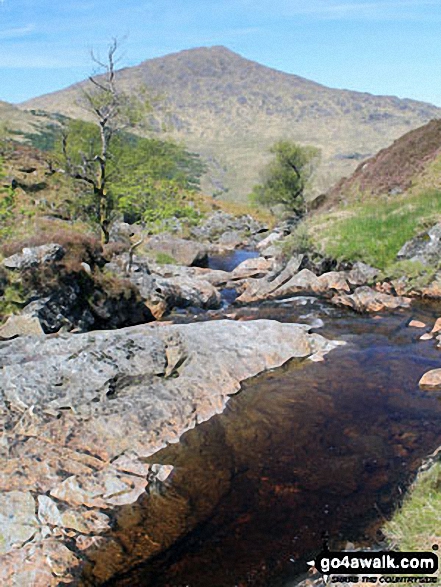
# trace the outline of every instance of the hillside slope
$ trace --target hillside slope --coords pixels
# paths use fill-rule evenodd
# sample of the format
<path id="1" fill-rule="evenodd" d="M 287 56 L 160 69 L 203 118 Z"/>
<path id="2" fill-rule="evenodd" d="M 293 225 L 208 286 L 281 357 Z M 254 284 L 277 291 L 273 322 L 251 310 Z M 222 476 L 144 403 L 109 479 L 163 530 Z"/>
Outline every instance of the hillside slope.
<path id="1" fill-rule="evenodd" d="M 42 128 L 43 124 L 40 118 L 32 114 L 33 113 L 24 112 L 17 107 L 4 101 L 0 101 L 0 133 L 10 131 L 14 133 L 33 133 L 38 132 L 40 128 Z"/>
<path id="2" fill-rule="evenodd" d="M 404 135 L 397 140 L 389 147 L 382 150 L 373 157 L 359 165 L 353 174 L 348 178 L 343 179 L 331 189 L 328 195 L 328 205 L 333 204 L 341 200 L 350 201 L 355 198 L 384 195 L 397 195 L 409 190 L 436 189 L 441 189 L 441 120 L 433 120 L 427 124 Z"/>
<path id="3" fill-rule="evenodd" d="M 258 178 L 259 171 L 268 159 L 268 148 L 279 138 L 288 138 L 302 143 L 316 145 L 322 150 L 323 161 L 316 184 L 316 191 L 324 191 L 334 181 L 352 172 L 358 162 L 372 155 L 406 132 L 440 116 L 441 109 L 429 104 L 392 97 L 379 97 L 364 93 L 331 89 L 295 75 L 287 74 L 245 59 L 223 47 L 193 49 L 146 61 L 137 66 L 120 70 L 118 76 L 120 84 L 126 91 L 137 93 L 143 85 L 165 98 L 156 113 L 158 133 L 163 121 L 171 122 L 173 129 L 168 133 L 176 139 L 184 141 L 189 148 L 202 154 L 210 164 L 210 172 L 203 188 L 210 193 L 223 192 L 223 196 L 231 199 L 244 198 Z M 86 117 L 87 113 L 77 105 L 83 82 L 60 91 L 33 99 L 20 106 L 25 109 L 39 109 L 75 117 Z"/>

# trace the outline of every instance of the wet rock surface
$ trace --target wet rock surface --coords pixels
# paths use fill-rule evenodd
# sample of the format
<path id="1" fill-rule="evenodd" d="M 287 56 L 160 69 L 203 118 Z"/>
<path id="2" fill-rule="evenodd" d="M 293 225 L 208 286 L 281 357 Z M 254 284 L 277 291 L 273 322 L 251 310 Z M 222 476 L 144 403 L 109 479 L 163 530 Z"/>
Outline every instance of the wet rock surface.
<path id="1" fill-rule="evenodd" d="M 307 334 L 308 327 L 261 320 L 248 323 L 221 321 L 178 326 L 139 326 L 122 330 L 60 335 L 43 340 L 31 337 L 23 337 L 0 345 L 0 423 L 3 430 L 0 458 L 0 512 L 3 517 L 1 573 L 2 585 L 14 585 L 15 577 L 23 573 L 26 586 L 76 584 L 80 569 L 87 569 L 85 584 L 97 584 L 167 545 L 154 540 L 149 534 L 134 537 L 133 549 L 109 532 L 123 507 L 118 526 L 136 525 L 125 508 L 146 497 L 146 491 L 167 483 L 173 471 L 169 463 L 156 464 L 152 455 L 168 443 L 176 442 L 184 431 L 222 411 L 230 395 L 237 393 L 241 381 L 262 371 L 281 365 L 292 357 L 305 358 L 331 350 L 336 345 L 316 334 Z"/>

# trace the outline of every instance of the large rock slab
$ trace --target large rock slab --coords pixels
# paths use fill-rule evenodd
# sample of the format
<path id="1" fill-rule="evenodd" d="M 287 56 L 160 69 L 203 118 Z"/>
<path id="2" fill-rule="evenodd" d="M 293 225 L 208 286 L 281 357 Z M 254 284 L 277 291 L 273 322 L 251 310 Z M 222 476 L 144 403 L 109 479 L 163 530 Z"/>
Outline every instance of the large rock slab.
<path id="1" fill-rule="evenodd" d="M 0 513 L 2 524 L 1 584 L 5 586 L 53 587 L 70 583 L 78 584 L 78 575 L 88 565 L 91 584 L 97 584 L 140 561 L 147 548 L 152 552 L 161 547 L 151 543 L 148 533 L 142 532 L 136 539 L 136 553 L 119 543 L 110 527 L 120 508 L 131 505 L 144 496 L 149 484 L 167 482 L 172 468 L 155 465 L 153 454 L 168 443 L 177 441 L 184 431 L 222 411 L 230 396 L 238 392 L 242 381 L 265 370 L 277 367 L 293 357 L 303 359 L 325 354 L 337 345 L 316 334 L 309 334 L 304 326 L 260 320 L 252 322 L 219 321 L 169 326 L 145 325 L 114 331 L 56 335 L 40 340 L 27 336 L 0 344 L 0 427 L 4 430 L 0 445 Z M 103 548 L 107 554 L 105 565 L 99 563 Z"/>

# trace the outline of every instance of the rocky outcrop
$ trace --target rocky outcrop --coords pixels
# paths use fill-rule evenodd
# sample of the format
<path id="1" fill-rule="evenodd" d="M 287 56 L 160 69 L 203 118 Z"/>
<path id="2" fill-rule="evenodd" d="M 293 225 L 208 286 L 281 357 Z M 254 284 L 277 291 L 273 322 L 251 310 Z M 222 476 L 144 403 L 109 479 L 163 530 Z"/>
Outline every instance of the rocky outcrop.
<path id="1" fill-rule="evenodd" d="M 62 246 L 56 243 L 52 243 L 34 247 L 25 247 L 21 252 L 8 257 L 3 260 L 3 266 L 8 269 L 22 271 L 26 269 L 35 268 L 43 265 L 52 264 L 62 259 L 66 252 Z"/>
<path id="2" fill-rule="evenodd" d="M 367 286 L 363 286 L 356 289 L 352 295 L 343 294 L 337 295 L 332 298 L 331 302 L 336 305 L 349 307 L 356 311 L 361 313 L 366 312 L 376 312 L 386 310 L 392 310 L 409 307 L 411 302 L 410 298 L 398 296 L 394 296 L 376 291 Z"/>
<path id="3" fill-rule="evenodd" d="M 41 339 L 26 337 L 0 344 L 0 427 L 4 430 L 0 446 L 0 579 L 3 586 L 50 587 L 78 582 L 79 575 L 88 572 L 87 584 L 99 585 L 115 574 L 138 563 L 149 553 L 156 555 L 165 545 L 151 541 L 148 532 L 140 531 L 146 522 L 130 514 L 118 522 L 119 513 L 143 496 L 152 484 L 173 482 L 171 468 L 154 462 L 154 453 L 167 443 L 175 442 L 184 431 L 222 411 L 230 395 L 237 393 L 243 380 L 264 370 L 276 367 L 293 357 L 303 359 L 328 352 L 337 345 L 316 334 L 309 334 L 304 326 L 259 320 L 251 322 L 218 321 L 179 326 L 144 325 L 117 331 L 102 331 L 75 335 L 67 334 Z M 136 525 L 133 538 L 129 537 L 131 524 Z M 114 528 L 124 529 L 126 541 Z M 105 551 L 105 565 L 99 562 Z"/>
<path id="4" fill-rule="evenodd" d="M 261 234 L 267 232 L 267 226 L 259 222 L 249 215 L 235 216 L 219 210 L 210 215 L 202 224 L 192 229 L 192 237 L 200 241 L 211 243 L 218 243 L 223 249 L 233 249 L 242 246 L 252 246 L 257 244 L 261 238 Z"/>
<path id="5" fill-rule="evenodd" d="M 82 257 L 74 258 L 72 251 L 56 243 L 24 248 L 21 253 L 17 253 L 3 260 L 5 271 L 3 290 L 2 295 L 11 284 L 18 300 L 17 305 L 21 311 L 20 317 L 13 318 L 14 330 L 10 322 L 2 327 L 3 338 L 29 333 L 37 333 L 38 327 L 46 333 L 54 333 L 63 330 L 86 331 L 99 328 L 116 328 L 152 321 L 154 316 L 142 301 L 136 289 L 129 281 L 103 274 L 98 265 L 102 260 L 100 248 L 90 260 L 91 264 L 81 261 Z M 28 331 L 31 324 L 34 325 L 32 332 Z"/>

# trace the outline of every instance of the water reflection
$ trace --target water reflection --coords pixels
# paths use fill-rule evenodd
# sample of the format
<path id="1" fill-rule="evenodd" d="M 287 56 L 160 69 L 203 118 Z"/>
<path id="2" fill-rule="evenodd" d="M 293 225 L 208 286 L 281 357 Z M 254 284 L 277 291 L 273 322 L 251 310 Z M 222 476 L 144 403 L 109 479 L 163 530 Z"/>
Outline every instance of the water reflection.
<path id="1" fill-rule="evenodd" d="M 208 268 L 215 270 L 223 270 L 229 272 L 233 270 L 237 266 L 244 261 L 251 258 L 255 258 L 259 256 L 258 252 L 253 250 L 237 249 L 226 253 L 215 255 L 210 255 L 208 259 Z"/>
<path id="2" fill-rule="evenodd" d="M 115 586 L 190 587 L 277 587 L 305 569 L 304 561 L 315 551 L 319 550 L 324 536 L 336 543 L 374 539 L 379 524 L 391 511 L 422 459 L 441 443 L 441 403 L 418 390 L 417 382 L 424 371 L 439 365 L 440 353 L 432 342 L 415 344 L 418 333 L 407 327 L 409 316 L 404 314 L 377 319 L 370 317 L 360 318 L 346 312 L 340 320 L 325 325 L 325 334 L 351 340 L 349 345 L 332 353 L 323 364 L 292 364 L 245 384 L 245 391 L 230 401 L 225 412 L 184 435 L 180 443 L 155 455 L 156 462 L 171 463 L 177 468 L 171 485 L 163 495 L 154 495 L 142 506 L 149 511 L 143 519 L 143 528 L 152 539 L 172 546 L 169 550 L 109 584 Z M 273 306 L 268 312 L 276 312 L 287 311 Z"/>

